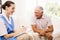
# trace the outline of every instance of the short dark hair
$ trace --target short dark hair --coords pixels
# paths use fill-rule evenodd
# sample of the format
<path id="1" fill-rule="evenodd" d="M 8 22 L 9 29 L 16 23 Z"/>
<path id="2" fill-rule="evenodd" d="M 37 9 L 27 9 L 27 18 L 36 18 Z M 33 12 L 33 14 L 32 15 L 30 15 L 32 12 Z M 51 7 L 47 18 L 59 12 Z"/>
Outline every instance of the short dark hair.
<path id="1" fill-rule="evenodd" d="M 2 7 L 5 11 L 7 5 L 8 8 L 9 6 L 10 8 L 11 4 L 16 4 L 14 2 L 10 1 L 6 1 L 2 6 Z"/>

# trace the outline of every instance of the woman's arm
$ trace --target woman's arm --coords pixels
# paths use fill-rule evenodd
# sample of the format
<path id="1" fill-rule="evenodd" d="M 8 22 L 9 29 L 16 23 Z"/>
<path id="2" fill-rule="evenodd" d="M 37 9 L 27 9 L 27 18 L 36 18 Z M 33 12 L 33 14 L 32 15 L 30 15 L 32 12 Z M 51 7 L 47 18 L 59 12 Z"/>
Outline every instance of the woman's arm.
<path id="1" fill-rule="evenodd" d="M 3 36 L 7 39 L 12 37 L 18 34 L 17 33 L 15 30 L 15 32 L 10 34 L 6 34 Z"/>
<path id="2" fill-rule="evenodd" d="M 6 34 L 3 36 L 7 39 L 17 35 L 18 34 L 23 33 L 21 32 L 25 32 L 25 28 L 23 27 L 24 28 L 17 29 L 13 32 L 15 33 L 7 34 Z"/>

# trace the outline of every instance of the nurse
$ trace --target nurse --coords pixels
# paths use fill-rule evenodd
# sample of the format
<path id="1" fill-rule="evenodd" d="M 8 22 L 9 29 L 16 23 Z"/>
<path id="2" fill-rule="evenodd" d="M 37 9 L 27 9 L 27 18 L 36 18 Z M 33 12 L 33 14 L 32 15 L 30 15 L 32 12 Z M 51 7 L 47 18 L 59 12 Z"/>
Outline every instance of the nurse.
<path id="1" fill-rule="evenodd" d="M 2 6 L 2 7 L 4 11 L 4 15 L 0 15 L 0 40 L 16 40 L 16 37 L 14 37 L 17 33 L 14 29 L 14 22 L 12 17 L 11 16 L 13 13 L 15 9 L 15 3 L 11 1 L 6 1 Z"/>

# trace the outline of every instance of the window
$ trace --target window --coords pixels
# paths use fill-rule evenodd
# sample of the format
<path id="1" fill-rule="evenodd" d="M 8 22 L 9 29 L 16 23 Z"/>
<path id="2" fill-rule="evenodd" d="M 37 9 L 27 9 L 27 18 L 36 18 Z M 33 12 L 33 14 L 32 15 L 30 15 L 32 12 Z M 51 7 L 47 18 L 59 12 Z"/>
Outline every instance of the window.
<path id="1" fill-rule="evenodd" d="M 60 17 L 60 0 L 38 0 L 37 3 L 37 5 L 43 6 L 45 13 L 50 16 L 55 17 Z"/>

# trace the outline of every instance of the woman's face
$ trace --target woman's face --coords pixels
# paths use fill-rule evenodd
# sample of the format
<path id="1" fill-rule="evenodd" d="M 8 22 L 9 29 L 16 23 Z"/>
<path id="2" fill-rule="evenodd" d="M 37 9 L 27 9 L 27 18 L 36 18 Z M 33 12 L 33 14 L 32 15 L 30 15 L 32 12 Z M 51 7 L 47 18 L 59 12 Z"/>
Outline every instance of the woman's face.
<path id="1" fill-rule="evenodd" d="M 10 7 L 6 7 L 7 13 L 9 13 L 9 15 L 12 15 L 15 10 L 15 4 L 11 4 L 11 6 Z"/>

